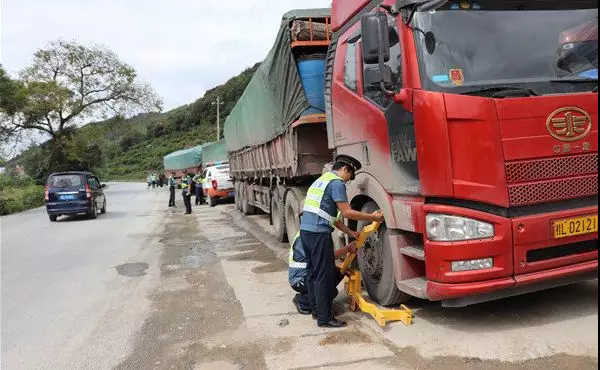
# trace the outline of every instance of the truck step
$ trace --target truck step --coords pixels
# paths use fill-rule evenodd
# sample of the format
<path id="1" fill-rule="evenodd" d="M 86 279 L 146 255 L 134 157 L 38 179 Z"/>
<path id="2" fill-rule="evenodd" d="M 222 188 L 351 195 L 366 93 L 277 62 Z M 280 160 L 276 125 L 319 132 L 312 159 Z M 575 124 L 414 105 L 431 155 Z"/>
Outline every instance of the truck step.
<path id="1" fill-rule="evenodd" d="M 424 277 L 415 278 L 401 281 L 397 284 L 400 290 L 415 297 L 423 299 L 427 299 L 426 286 L 427 288 L 427 279 Z"/>
<path id="2" fill-rule="evenodd" d="M 400 252 L 404 255 L 418 260 L 425 261 L 425 255 L 424 246 L 420 245 L 415 245 L 417 246 L 409 246 L 401 248 L 400 247 Z"/>

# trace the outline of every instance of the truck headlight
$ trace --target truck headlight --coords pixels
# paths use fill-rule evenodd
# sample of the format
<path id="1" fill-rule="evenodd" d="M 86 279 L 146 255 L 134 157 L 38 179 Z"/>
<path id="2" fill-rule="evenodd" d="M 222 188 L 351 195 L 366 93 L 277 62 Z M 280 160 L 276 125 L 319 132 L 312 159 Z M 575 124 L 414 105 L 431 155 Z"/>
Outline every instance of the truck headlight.
<path id="1" fill-rule="evenodd" d="M 429 240 L 434 241 L 459 241 L 491 238 L 495 236 L 494 226 L 491 224 L 468 218 L 439 214 L 428 214 L 426 217 L 426 229 Z"/>

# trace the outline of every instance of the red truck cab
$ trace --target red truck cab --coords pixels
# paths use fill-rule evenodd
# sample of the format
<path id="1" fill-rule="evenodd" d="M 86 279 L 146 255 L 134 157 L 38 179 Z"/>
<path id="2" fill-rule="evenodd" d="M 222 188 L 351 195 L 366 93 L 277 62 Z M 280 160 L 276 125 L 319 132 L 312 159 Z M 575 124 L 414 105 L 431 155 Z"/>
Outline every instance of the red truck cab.
<path id="1" fill-rule="evenodd" d="M 368 211 L 380 208 L 385 212 L 386 224 L 359 255 L 359 262 L 370 297 L 387 306 L 414 297 L 443 302 L 444 306 L 462 306 L 598 277 L 598 102 L 597 1 L 479 1 L 405 0 L 392 1 L 332 0 L 332 28 L 334 35 L 328 56 L 326 94 L 329 147 L 339 154 L 353 155 L 363 163 L 364 168 L 347 187 L 353 208 Z M 564 47 L 569 33 L 579 37 L 574 47 Z"/>

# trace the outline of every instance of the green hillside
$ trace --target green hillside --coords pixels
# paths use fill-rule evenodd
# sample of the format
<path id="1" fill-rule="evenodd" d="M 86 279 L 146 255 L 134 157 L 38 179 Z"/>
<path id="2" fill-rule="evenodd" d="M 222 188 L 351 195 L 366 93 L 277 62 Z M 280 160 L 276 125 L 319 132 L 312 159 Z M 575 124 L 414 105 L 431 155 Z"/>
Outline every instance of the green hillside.
<path id="1" fill-rule="evenodd" d="M 259 64 L 232 78 L 223 85 L 214 88 L 206 92 L 204 97 L 192 103 L 164 113 L 143 114 L 129 119 L 114 118 L 106 121 L 91 123 L 78 129 L 74 134 L 76 145 L 87 147 L 84 151 L 95 158 L 83 159 L 81 167 L 89 167 L 104 179 L 144 179 L 149 170 L 161 170 L 163 157 L 170 152 L 216 140 L 216 108 L 211 104 L 219 96 L 224 103 L 221 109 L 221 121 L 223 122 L 242 94 Z M 22 153 L 15 161 L 25 167 L 26 171 L 40 182 L 46 175 L 39 164 L 44 160 L 41 148 L 36 146 Z M 95 160 L 99 151 L 101 161 Z"/>

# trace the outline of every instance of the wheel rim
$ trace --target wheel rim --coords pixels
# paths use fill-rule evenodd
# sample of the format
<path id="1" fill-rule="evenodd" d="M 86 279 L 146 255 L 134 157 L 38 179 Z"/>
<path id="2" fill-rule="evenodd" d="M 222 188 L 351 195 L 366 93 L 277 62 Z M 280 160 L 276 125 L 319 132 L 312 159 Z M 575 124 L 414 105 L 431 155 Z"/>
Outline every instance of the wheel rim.
<path id="1" fill-rule="evenodd" d="M 375 233 L 368 238 L 362 251 L 362 259 L 364 263 L 364 267 L 365 271 L 369 276 L 374 283 L 378 283 L 382 279 L 383 269 L 382 252 L 383 244 L 381 239 L 379 233 Z"/>

